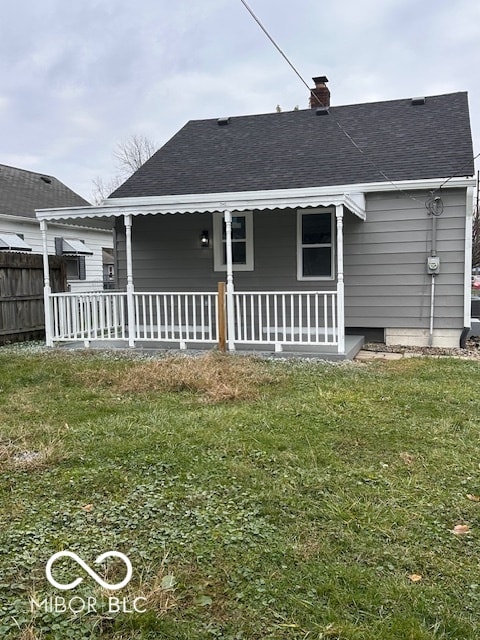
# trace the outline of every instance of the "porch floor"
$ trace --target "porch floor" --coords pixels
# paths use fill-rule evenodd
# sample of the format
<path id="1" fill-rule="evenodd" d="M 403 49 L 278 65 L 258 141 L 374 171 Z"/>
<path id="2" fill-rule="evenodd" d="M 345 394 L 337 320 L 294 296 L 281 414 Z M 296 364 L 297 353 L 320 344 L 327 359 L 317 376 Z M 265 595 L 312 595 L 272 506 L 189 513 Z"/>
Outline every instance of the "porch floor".
<path id="1" fill-rule="evenodd" d="M 254 344 L 236 345 L 236 353 L 282 358 L 299 357 L 320 359 L 330 361 L 340 361 L 353 359 L 361 349 L 364 343 L 364 336 L 348 335 L 345 338 L 345 354 L 338 354 L 335 346 L 325 346 L 286 344 L 281 352 L 275 352 L 273 344 Z M 91 340 L 88 348 L 99 350 L 120 350 L 143 353 L 175 352 L 187 355 L 192 352 L 216 349 L 216 344 L 186 342 L 186 349 L 180 349 L 176 343 L 152 341 L 136 341 L 135 347 L 129 348 L 127 340 Z M 83 341 L 55 343 L 56 348 L 69 349 L 86 349 Z"/>

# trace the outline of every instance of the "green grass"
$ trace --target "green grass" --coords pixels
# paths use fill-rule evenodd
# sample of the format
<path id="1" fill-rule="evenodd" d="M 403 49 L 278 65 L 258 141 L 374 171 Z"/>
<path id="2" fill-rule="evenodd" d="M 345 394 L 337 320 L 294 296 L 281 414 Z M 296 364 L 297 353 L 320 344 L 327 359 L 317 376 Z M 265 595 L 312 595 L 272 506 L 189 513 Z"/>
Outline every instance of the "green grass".
<path id="1" fill-rule="evenodd" d="M 174 639 L 276 640 L 299 639 L 378 640 L 477 639 L 480 620 L 480 566 L 479 561 L 480 497 L 480 363 L 450 359 L 415 358 L 365 364 L 334 365 L 302 362 L 263 362 L 240 357 L 209 356 L 205 358 L 146 361 L 80 354 L 22 354 L 0 349 L 0 636 L 5 639 L 48 640 L 103 638 L 107 640 Z M 68 582 L 80 575 L 85 579 L 74 592 L 57 592 L 45 579 L 45 563 L 54 552 L 68 548 L 90 564 L 101 553 L 111 549 L 125 552 L 134 566 L 131 584 L 115 594 L 132 602 L 135 597 L 146 597 L 146 613 L 111 613 L 102 608 L 106 595 L 74 562 L 58 562 L 57 573 Z M 30 598 L 96 596 L 99 610 L 83 614 L 30 612 Z M 108 567 L 108 578 L 123 576 L 121 565 Z M 469 525 L 468 534 L 451 533 L 457 524 Z"/>

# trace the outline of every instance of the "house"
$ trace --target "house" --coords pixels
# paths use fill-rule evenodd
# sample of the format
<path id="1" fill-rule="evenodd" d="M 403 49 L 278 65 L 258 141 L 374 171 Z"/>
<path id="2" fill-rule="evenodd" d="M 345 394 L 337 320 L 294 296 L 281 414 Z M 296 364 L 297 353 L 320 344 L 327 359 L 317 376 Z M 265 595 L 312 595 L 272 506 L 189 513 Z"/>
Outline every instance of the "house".
<path id="1" fill-rule="evenodd" d="M 0 164 L 0 251 L 26 251 L 39 254 L 43 254 L 43 241 L 39 223 L 35 216 L 35 209 L 41 208 L 88 206 L 90 204 L 55 177 Z M 51 225 L 47 245 L 48 253 L 52 255 L 63 255 L 66 265 L 68 286 L 72 291 L 103 290 L 103 249 L 111 253 L 113 249 L 113 236 L 111 231 L 92 228 L 85 225 L 59 223 Z"/>
<path id="2" fill-rule="evenodd" d="M 366 338 L 404 345 L 457 346 L 470 322 L 471 219 L 474 182 L 473 156 L 467 96 L 465 92 L 332 107 L 326 76 L 316 78 L 308 110 L 190 121 L 100 206 L 37 211 L 44 229 L 53 223 L 93 219 L 113 226 L 118 264 L 117 291 L 86 299 L 51 295 L 50 341 L 126 340 L 131 347 L 137 344 L 209 345 L 223 340 L 223 320 L 225 316 L 228 349 L 252 348 L 352 356 Z M 217 283 L 226 281 L 226 295 L 217 292 Z"/>

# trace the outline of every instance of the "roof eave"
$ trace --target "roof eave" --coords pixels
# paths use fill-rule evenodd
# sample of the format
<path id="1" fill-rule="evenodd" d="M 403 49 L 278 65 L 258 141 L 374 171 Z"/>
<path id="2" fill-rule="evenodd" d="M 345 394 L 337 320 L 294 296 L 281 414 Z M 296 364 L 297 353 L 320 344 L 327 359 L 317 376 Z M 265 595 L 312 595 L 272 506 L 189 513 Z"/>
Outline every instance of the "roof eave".
<path id="1" fill-rule="evenodd" d="M 95 206 L 36 210 L 37 220 L 53 221 L 86 218 L 107 218 L 125 215 L 145 215 L 193 213 L 212 213 L 227 210 L 239 211 L 252 210 L 268 210 L 317 206 L 344 205 L 360 218 L 365 218 L 364 195 L 368 193 L 395 191 L 405 192 L 415 190 L 430 190 L 442 187 L 446 189 L 475 186 L 475 178 L 464 178 L 436 179 L 370 183 L 274 190 L 155 196 L 107 199 L 101 205 Z"/>

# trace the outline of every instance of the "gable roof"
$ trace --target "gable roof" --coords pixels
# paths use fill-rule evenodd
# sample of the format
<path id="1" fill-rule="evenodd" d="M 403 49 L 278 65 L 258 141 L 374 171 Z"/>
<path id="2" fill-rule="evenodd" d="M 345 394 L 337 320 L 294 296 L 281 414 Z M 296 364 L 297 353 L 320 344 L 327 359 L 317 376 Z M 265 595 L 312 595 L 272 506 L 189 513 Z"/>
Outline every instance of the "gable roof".
<path id="1" fill-rule="evenodd" d="M 381 171 L 394 181 L 474 175 L 473 153 L 466 91 L 451 94 L 427 97 L 424 104 L 414 106 L 411 99 L 405 99 L 344 106 L 330 107 L 328 115 L 318 115 L 314 109 L 230 118 L 228 124 L 220 126 L 216 119 L 190 121 L 121 186 L 111 194 L 112 198 L 250 191 L 313 187 L 386 181 Z M 365 154 L 355 148 L 338 123 L 349 133 Z"/>
<path id="2" fill-rule="evenodd" d="M 0 214 L 25 217 L 35 219 L 35 209 L 90 205 L 87 201 L 54 177 L 0 164 Z"/>

